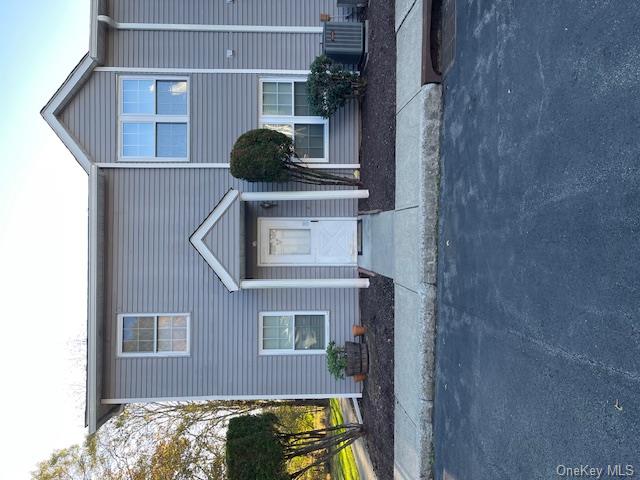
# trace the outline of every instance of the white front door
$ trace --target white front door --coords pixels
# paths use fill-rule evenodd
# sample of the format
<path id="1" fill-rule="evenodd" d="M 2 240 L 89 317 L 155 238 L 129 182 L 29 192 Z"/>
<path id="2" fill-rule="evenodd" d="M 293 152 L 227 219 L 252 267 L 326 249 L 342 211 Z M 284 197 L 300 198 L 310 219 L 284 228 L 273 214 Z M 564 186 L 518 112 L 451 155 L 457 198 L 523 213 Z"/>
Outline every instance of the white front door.
<path id="1" fill-rule="evenodd" d="M 306 266 L 323 265 L 327 266 L 356 265 L 357 259 L 357 220 L 353 218 L 263 218 L 258 218 L 258 266 L 286 266 L 293 265 Z"/>

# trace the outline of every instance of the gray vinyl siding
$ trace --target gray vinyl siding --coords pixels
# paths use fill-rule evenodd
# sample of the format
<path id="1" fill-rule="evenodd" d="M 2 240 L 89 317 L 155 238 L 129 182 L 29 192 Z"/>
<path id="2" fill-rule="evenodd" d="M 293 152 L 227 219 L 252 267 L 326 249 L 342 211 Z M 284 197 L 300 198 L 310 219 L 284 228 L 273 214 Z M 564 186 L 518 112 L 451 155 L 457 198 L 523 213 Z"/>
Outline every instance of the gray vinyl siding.
<path id="1" fill-rule="evenodd" d="M 249 74 L 195 74 L 190 76 L 192 97 L 191 102 L 191 142 L 192 162 L 210 163 L 228 162 L 231 150 L 236 139 L 243 133 L 259 126 L 259 75 Z M 351 100 L 333 116 L 329 119 L 329 163 L 339 164 L 350 163 L 358 163 L 359 116 L 357 102 Z"/>
<path id="2" fill-rule="evenodd" d="M 102 387 L 104 380 L 104 369 L 109 360 L 104 348 L 105 328 L 105 319 L 106 293 L 108 289 L 105 276 L 105 256 L 101 253 L 105 251 L 106 231 L 106 212 L 104 208 L 106 197 L 106 179 L 104 173 L 99 171 L 97 182 L 97 200 L 98 208 L 96 213 L 97 219 L 96 249 L 98 253 L 96 260 L 96 270 L 98 273 L 96 281 L 96 382 L 98 389 L 96 393 L 98 399 L 100 399 L 104 393 Z M 109 418 L 114 406 L 112 405 L 103 405 L 98 402 L 97 409 L 97 423 L 100 425 Z M 88 426 L 89 420 L 87 416 L 86 421 Z"/>
<path id="3" fill-rule="evenodd" d="M 105 65 L 122 67 L 229 68 L 307 69 L 312 61 L 321 51 L 322 33 L 267 33 L 117 30 L 110 29 L 106 48 Z M 116 21 L 129 23 L 235 25 L 321 27 L 320 14 L 327 13 L 341 21 L 355 21 L 355 16 L 344 17 L 351 11 L 337 8 L 335 0 L 243 0 L 227 3 L 222 0 L 190 0 L 177 2 L 173 0 L 112 0 L 109 7 L 110 14 Z M 232 49 L 236 52 L 233 58 L 225 58 L 226 49 Z"/>
<path id="4" fill-rule="evenodd" d="M 241 183 L 229 176 L 227 169 L 134 169 L 130 170 L 107 170 L 105 259 L 106 267 L 105 327 L 104 346 L 106 357 L 102 398 L 131 398 L 224 395 L 283 395 L 357 393 L 361 388 L 350 379 L 335 380 L 327 372 L 325 355 L 258 356 L 258 312 L 263 311 L 302 310 L 330 310 L 330 338 L 340 343 L 349 339 L 351 325 L 358 322 L 358 291 L 354 289 L 281 289 L 230 293 L 187 240 L 230 187 L 246 191 L 264 189 L 265 185 Z M 189 312 L 191 316 L 191 356 L 182 358 L 117 358 L 117 314 L 128 312 Z M 355 214 L 356 203 L 352 201 L 334 201 L 338 210 L 351 216 Z M 234 242 L 237 237 L 221 235 L 220 242 Z M 326 211 L 323 202 L 318 202 L 320 211 Z M 281 184 L 278 189 L 292 188 Z M 301 204 L 303 210 L 313 207 Z"/>
<path id="5" fill-rule="evenodd" d="M 109 13 L 118 22 L 148 23 L 211 24 L 314 26 L 319 25 L 319 16 L 320 12 L 334 15 L 346 13 L 336 7 L 336 0 L 237 0 L 232 3 L 227 3 L 223 0 L 184 0 L 178 2 L 174 0 L 109 0 Z"/>
<path id="6" fill-rule="evenodd" d="M 93 72 L 87 81 L 61 113 L 60 120 L 70 133 L 87 153 L 93 162 L 106 162 L 115 161 L 117 152 L 117 105 L 116 74 L 107 72 Z"/>
<path id="7" fill-rule="evenodd" d="M 119 67 L 158 68 L 233 69 L 265 69 L 308 70 L 313 59 L 322 52 L 321 34 L 280 33 L 149 31 L 112 31 L 109 36 L 105 65 Z M 234 49 L 234 56 L 230 58 L 226 57 L 226 49 Z"/>
<path id="8" fill-rule="evenodd" d="M 190 125 L 191 135 L 190 142 L 191 162 L 202 163 L 228 163 L 231 149 L 238 136 L 259 125 L 259 76 L 254 74 L 191 74 L 190 79 Z M 61 120 L 85 150 L 93 161 L 109 163 L 117 161 L 117 74 L 108 72 L 94 72 L 88 81 L 61 114 Z M 358 163 L 359 116 L 356 101 L 351 101 L 337 112 L 329 121 L 329 163 Z"/>
<path id="9" fill-rule="evenodd" d="M 90 2 L 90 16 L 91 20 L 90 29 L 90 49 L 89 54 L 100 63 L 104 61 L 106 50 L 106 43 L 108 28 L 106 24 L 98 21 L 98 15 L 108 15 L 108 9 L 107 0 L 94 0 Z"/>

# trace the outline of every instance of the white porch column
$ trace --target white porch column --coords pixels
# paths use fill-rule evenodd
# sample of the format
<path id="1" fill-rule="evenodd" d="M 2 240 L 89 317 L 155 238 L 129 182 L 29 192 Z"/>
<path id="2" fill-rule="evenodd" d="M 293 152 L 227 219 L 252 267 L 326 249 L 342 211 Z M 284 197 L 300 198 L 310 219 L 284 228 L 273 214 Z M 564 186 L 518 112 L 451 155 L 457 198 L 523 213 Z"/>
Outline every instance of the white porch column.
<path id="1" fill-rule="evenodd" d="M 300 200 L 323 200 L 346 199 L 352 199 L 369 198 L 369 190 L 319 190 L 317 191 L 294 191 L 272 192 L 245 192 L 240 194 L 240 199 L 244 201 L 277 201 Z"/>
<path id="2" fill-rule="evenodd" d="M 240 289 L 262 289 L 285 288 L 369 288 L 369 279 L 363 278 L 347 278 L 345 279 L 264 279 L 242 280 L 240 283 Z"/>

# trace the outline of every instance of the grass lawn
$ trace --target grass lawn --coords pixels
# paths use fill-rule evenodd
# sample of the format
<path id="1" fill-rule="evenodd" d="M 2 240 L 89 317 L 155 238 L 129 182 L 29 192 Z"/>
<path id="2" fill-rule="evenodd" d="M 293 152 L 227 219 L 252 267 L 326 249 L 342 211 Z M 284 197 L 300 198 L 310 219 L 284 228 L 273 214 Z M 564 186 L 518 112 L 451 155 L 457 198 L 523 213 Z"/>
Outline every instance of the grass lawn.
<path id="1" fill-rule="evenodd" d="M 326 424 L 326 408 L 291 407 L 293 406 L 285 406 L 275 408 L 274 410 L 285 430 L 292 432 L 301 432 L 323 428 Z M 287 467 L 288 472 L 292 473 L 305 467 L 313 461 L 311 457 L 306 456 L 294 457 L 294 458 L 288 462 Z M 312 468 L 299 477 L 299 480 L 317 480 L 326 478 L 326 466 Z"/>
<path id="2" fill-rule="evenodd" d="M 357 468 L 354 455 L 350 446 L 340 451 L 336 456 L 332 457 L 331 464 L 331 475 L 332 479 L 341 480 L 361 480 Z M 331 426 L 340 425 L 344 422 L 341 410 L 337 399 L 330 399 L 329 418 L 329 422 Z"/>

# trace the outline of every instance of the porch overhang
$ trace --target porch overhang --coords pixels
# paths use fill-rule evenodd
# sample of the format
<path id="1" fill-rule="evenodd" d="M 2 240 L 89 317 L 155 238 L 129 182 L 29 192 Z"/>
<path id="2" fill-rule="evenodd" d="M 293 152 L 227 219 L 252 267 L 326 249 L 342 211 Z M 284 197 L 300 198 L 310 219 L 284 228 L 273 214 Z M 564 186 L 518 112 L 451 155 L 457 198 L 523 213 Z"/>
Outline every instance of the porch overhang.
<path id="1" fill-rule="evenodd" d="M 233 214 L 232 207 L 239 201 L 240 193 L 236 190 L 232 189 L 227 192 L 216 206 L 194 233 L 190 236 L 190 242 L 203 258 L 230 292 L 234 292 L 240 290 L 240 254 L 236 255 L 235 258 L 227 259 L 227 265 L 223 264 L 219 256 L 215 255 L 210 246 L 205 243 L 205 238 L 220 221 L 226 215 Z M 232 218 L 231 227 L 239 230 L 241 222 L 239 211 L 237 211 L 237 218 Z M 229 261 L 236 263 L 238 265 L 229 265 Z"/>
<path id="2" fill-rule="evenodd" d="M 328 278 L 306 279 L 243 279 L 243 269 L 241 263 L 244 257 L 243 247 L 244 241 L 242 232 L 244 224 L 242 202 L 257 201 L 331 200 L 367 198 L 369 194 L 368 190 L 333 190 L 266 192 L 240 192 L 234 189 L 230 189 L 190 237 L 189 241 L 230 292 L 241 290 L 290 288 L 369 288 L 369 280 L 365 278 Z M 216 242 L 222 240 L 227 243 L 227 248 L 220 249 L 221 254 L 216 254 Z"/>

